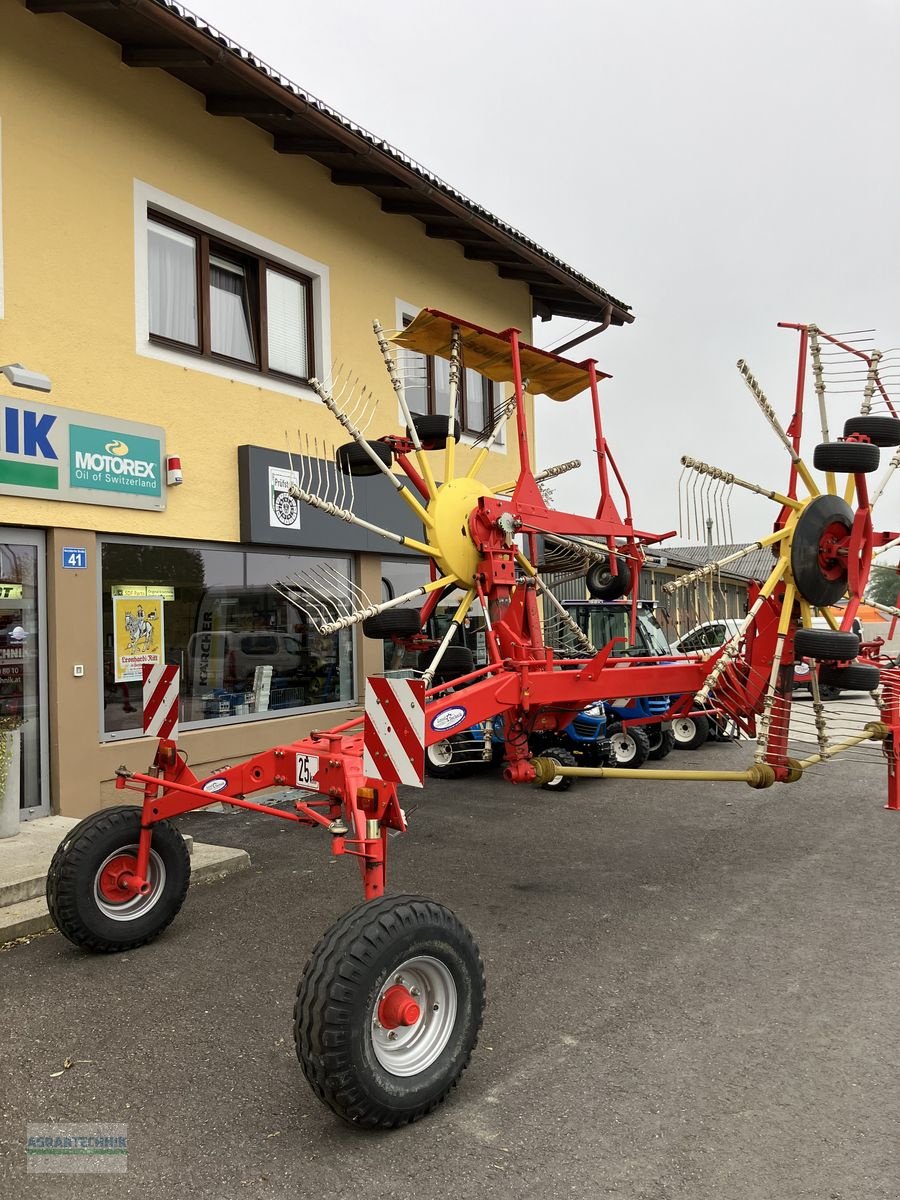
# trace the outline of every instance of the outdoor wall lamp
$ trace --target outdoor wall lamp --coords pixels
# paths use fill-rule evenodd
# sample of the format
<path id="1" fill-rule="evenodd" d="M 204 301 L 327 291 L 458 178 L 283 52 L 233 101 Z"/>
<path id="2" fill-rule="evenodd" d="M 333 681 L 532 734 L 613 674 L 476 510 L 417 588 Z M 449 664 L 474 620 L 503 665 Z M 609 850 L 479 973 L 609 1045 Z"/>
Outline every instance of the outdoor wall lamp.
<path id="1" fill-rule="evenodd" d="M 52 386 L 50 378 L 43 374 L 27 369 L 19 362 L 0 366 L 0 371 L 6 378 L 11 385 L 25 389 L 35 390 L 50 393 Z"/>

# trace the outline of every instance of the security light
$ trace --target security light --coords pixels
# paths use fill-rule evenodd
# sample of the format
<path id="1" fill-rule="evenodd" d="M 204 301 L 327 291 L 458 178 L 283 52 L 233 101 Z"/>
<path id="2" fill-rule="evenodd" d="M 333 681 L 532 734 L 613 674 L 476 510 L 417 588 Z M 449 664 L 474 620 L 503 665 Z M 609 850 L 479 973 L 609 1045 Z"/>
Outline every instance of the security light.
<path id="1" fill-rule="evenodd" d="M 20 362 L 0 366 L 0 371 L 12 385 L 21 388 L 46 392 L 50 392 L 52 386 L 50 378 L 43 374 L 27 369 Z"/>

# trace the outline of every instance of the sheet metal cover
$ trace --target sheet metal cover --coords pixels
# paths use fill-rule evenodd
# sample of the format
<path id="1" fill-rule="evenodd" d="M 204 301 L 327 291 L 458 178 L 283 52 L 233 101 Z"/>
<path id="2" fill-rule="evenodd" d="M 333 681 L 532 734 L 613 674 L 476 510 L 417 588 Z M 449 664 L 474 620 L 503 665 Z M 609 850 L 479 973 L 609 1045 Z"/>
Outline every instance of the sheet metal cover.
<path id="1" fill-rule="evenodd" d="M 508 341 L 494 332 L 433 309 L 423 309 L 411 324 L 391 339 L 398 346 L 421 353 L 449 359 L 453 324 L 459 326 L 465 366 L 496 382 L 513 382 L 511 347 Z M 586 367 L 520 342 L 520 359 L 523 378 L 528 380 L 528 391 L 534 394 L 544 394 L 557 401 L 567 400 L 589 387 L 590 377 Z M 609 378 L 605 373 L 597 371 L 598 379 Z"/>

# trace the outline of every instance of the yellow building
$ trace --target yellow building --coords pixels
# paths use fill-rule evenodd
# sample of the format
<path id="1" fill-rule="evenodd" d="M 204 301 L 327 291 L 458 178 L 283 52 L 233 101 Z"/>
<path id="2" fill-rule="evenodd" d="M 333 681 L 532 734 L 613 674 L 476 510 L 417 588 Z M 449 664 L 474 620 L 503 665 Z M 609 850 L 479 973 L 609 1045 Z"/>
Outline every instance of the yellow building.
<path id="1" fill-rule="evenodd" d="M 404 589 L 422 568 L 379 542 L 350 536 L 349 527 L 291 505 L 286 490 L 294 454 L 328 458 L 339 430 L 308 383 L 340 372 L 364 380 L 375 394 L 370 436 L 404 433 L 371 327 L 373 316 L 397 329 L 428 305 L 501 330 L 557 314 L 617 326 L 633 319 L 625 305 L 398 152 L 319 102 L 174 4 L 0 0 L 0 364 L 11 364 L 0 378 L 0 493 L 4 526 L 0 548 L 0 716 L 22 725 L 21 807 L 25 817 L 53 811 L 77 816 L 114 801 L 114 770 L 122 761 L 145 768 L 149 745 L 121 744 L 141 736 L 140 661 L 155 656 L 181 667 L 181 744 L 194 766 L 217 765 L 346 718 L 368 674 L 383 668 L 383 648 L 352 631 L 324 639 L 270 585 L 320 562 L 373 597 Z M 490 423 L 503 398 L 496 386 L 469 371 L 460 416 L 466 444 Z M 446 400 L 441 365 L 422 361 L 411 397 L 418 412 L 439 412 Z M 391 519 L 384 480 L 357 480 L 356 505 Z M 500 444 L 483 476 L 489 482 L 515 475 L 515 451 Z M 41 396 L 38 373 L 52 380 L 52 396 Z M 166 470 L 179 458 L 184 483 Z"/>

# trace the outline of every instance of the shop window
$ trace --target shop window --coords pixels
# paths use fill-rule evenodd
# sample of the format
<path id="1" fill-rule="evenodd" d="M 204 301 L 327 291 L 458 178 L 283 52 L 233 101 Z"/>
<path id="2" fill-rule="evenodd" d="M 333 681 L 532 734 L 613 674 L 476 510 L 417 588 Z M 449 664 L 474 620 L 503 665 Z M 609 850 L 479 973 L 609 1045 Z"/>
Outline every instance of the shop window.
<path id="1" fill-rule="evenodd" d="M 312 283 L 309 278 L 287 266 L 152 210 L 147 220 L 147 268 L 150 341 L 272 375 L 302 381 L 314 374 Z"/>
<path id="2" fill-rule="evenodd" d="M 109 737 L 141 733 L 141 659 L 153 657 L 180 667 L 180 719 L 182 728 L 251 720 L 349 704 L 354 698 L 353 639 L 351 630 L 322 638 L 307 614 L 297 609 L 271 587 L 274 582 L 323 563 L 350 583 L 350 558 L 202 547 L 183 543 L 141 544 L 125 540 L 106 540 L 102 546 L 102 626 L 104 677 L 104 731 Z"/>
<path id="3" fill-rule="evenodd" d="M 404 368 L 405 394 L 411 411 L 415 413 L 445 415 L 449 413 L 450 396 L 449 379 L 450 364 L 447 360 L 403 349 L 401 361 Z M 460 381 L 458 408 L 461 427 L 464 433 L 476 437 L 492 429 L 501 403 L 498 385 L 472 369 L 465 367 L 463 354 L 463 369 Z M 502 429 L 494 445 L 500 447 L 504 444 L 505 430 Z M 404 327 L 412 323 L 415 315 L 403 314 Z"/>

